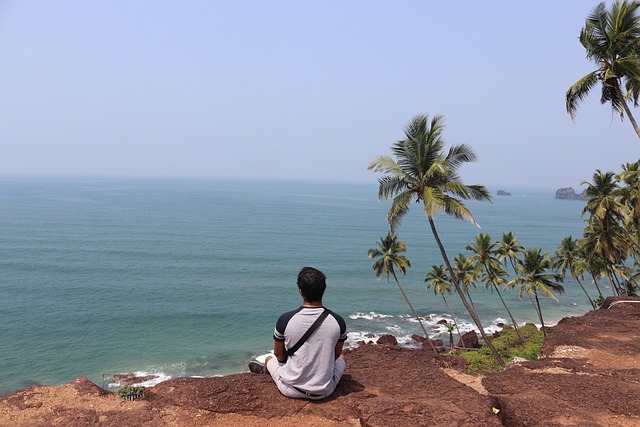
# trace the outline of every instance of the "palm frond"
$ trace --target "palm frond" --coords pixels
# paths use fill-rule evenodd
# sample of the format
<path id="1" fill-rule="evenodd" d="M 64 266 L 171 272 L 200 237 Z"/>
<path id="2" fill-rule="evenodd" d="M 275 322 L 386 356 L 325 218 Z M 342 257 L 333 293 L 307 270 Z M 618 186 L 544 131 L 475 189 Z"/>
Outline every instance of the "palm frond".
<path id="1" fill-rule="evenodd" d="M 390 174 L 396 176 L 400 176 L 404 173 L 397 163 L 392 157 L 383 155 L 378 157 L 377 159 L 370 163 L 367 169 L 379 173 Z"/>
<path id="2" fill-rule="evenodd" d="M 452 169 L 456 170 L 463 164 L 477 161 L 477 157 L 475 152 L 471 148 L 471 147 L 465 144 L 459 144 L 451 147 L 446 157 L 447 161 Z"/>
<path id="3" fill-rule="evenodd" d="M 409 210 L 412 201 L 415 196 L 415 194 L 409 191 L 405 191 L 400 193 L 394 198 L 391 206 L 388 212 L 387 219 L 393 231 L 400 225 L 401 220 L 404 216 Z"/>
<path id="4" fill-rule="evenodd" d="M 569 114 L 571 119 L 575 121 L 575 115 L 579 103 L 582 102 L 597 83 L 599 79 L 599 73 L 594 71 L 584 76 L 571 86 L 566 93 L 566 109 Z"/>
<path id="5" fill-rule="evenodd" d="M 480 229 L 480 226 L 470 212 L 466 206 L 459 200 L 455 198 L 446 195 L 443 197 L 444 211 L 448 214 L 459 220 L 464 220 L 469 221 L 475 225 Z"/>
<path id="6" fill-rule="evenodd" d="M 402 192 L 406 191 L 408 184 L 402 177 L 393 175 L 385 175 L 380 177 L 378 181 L 379 183 L 378 200 L 387 200 L 393 197 Z"/>

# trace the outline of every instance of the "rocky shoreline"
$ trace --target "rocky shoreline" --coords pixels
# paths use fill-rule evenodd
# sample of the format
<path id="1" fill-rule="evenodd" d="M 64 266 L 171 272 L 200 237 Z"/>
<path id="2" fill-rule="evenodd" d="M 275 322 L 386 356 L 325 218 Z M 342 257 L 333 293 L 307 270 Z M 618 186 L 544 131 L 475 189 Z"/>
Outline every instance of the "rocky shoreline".
<path id="1" fill-rule="evenodd" d="M 332 397 L 320 402 L 287 399 L 280 395 L 269 377 L 246 373 L 214 378 L 175 378 L 148 389 L 143 397 L 130 402 L 102 389 L 84 377 L 62 386 L 32 386 L 17 392 L 0 396 L 0 425 L 23 426 L 88 426 L 92 425 L 171 426 L 273 426 L 289 423 L 310 426 L 388 426 L 395 425 L 418 426 L 640 426 L 640 298 L 631 298 L 635 303 L 610 304 L 620 298 L 608 298 L 601 309 L 588 312 L 585 316 L 565 318 L 550 330 L 540 360 L 515 364 L 498 373 L 476 378 L 466 375 L 453 358 L 434 357 L 430 349 L 416 350 L 403 349 L 393 345 L 364 345 L 347 352 L 348 367 L 342 382 Z"/>

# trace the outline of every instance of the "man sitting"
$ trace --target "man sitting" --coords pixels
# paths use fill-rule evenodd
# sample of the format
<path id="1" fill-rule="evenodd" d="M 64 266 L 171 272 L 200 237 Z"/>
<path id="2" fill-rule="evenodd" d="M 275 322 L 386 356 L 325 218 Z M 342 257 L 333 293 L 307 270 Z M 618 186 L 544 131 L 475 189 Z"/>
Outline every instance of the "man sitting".
<path id="1" fill-rule="evenodd" d="M 327 310 L 321 302 L 326 286 L 326 276 L 318 270 L 310 267 L 305 267 L 299 272 L 297 283 L 304 304 L 295 310 L 282 314 L 276 324 L 274 334 L 274 356 L 267 356 L 265 367 L 255 362 L 251 362 L 248 367 L 252 372 L 259 373 L 265 372 L 270 374 L 282 394 L 291 398 L 306 398 L 316 400 L 326 398 L 333 393 L 343 374 L 347 363 L 341 354 L 344 343 L 347 337 L 345 320 L 340 316 Z M 293 348 L 325 310 L 329 313 L 319 326 L 293 354 L 287 355 L 287 351 Z"/>

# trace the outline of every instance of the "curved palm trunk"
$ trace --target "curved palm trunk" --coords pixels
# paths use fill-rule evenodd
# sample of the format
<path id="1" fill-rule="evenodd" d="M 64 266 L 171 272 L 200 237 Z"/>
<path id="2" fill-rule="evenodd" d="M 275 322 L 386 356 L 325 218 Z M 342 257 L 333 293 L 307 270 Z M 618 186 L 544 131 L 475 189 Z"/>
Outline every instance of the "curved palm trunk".
<path id="1" fill-rule="evenodd" d="M 444 294 L 443 293 L 442 297 L 446 307 L 450 315 L 454 322 L 457 332 L 464 347 L 466 348 L 466 344 L 465 344 L 461 333 L 459 329 L 458 322 L 449 306 Z M 451 342 L 453 342 L 453 338 L 451 336 Z M 453 345 L 450 345 L 451 349 L 453 349 Z"/>
<path id="2" fill-rule="evenodd" d="M 541 323 L 543 334 L 546 338 L 546 332 L 542 314 L 540 305 L 537 293 L 538 292 L 534 290 L 535 300 L 537 308 L 537 310 Z"/>
<path id="3" fill-rule="evenodd" d="M 467 290 L 465 291 L 464 291 L 468 299 L 471 304 L 471 305 L 475 310 L 475 305 L 472 299 L 469 291 Z"/>
<path id="4" fill-rule="evenodd" d="M 592 277 L 594 283 L 598 292 L 600 297 L 604 298 L 603 294 L 602 293 L 596 278 L 595 274 L 591 271 L 590 272 L 590 273 Z"/>
<path id="5" fill-rule="evenodd" d="M 614 292 L 614 296 L 619 296 L 620 294 L 620 293 L 613 279 L 611 272 L 608 269 L 607 271 L 607 276 Z"/>
<path id="6" fill-rule="evenodd" d="M 623 295 L 626 294 L 627 290 L 623 286 L 617 274 L 615 274 L 615 272 L 611 274 L 616 284 L 616 287 L 619 295 Z"/>
<path id="7" fill-rule="evenodd" d="M 635 131 L 640 139 L 640 129 L 637 124 L 634 117 L 631 112 L 622 93 L 617 78 L 614 85 L 615 90 L 618 96 L 621 101 L 623 108 L 633 127 Z"/>
<path id="8" fill-rule="evenodd" d="M 509 315 L 511 319 L 512 323 L 522 346 L 525 342 L 525 341 L 520 332 L 519 327 L 515 319 L 507 305 L 501 294 L 498 287 L 493 282 L 492 284 L 498 295 L 505 309 Z M 482 262 L 486 272 L 489 273 L 489 269 L 487 267 L 486 263 Z"/>
<path id="9" fill-rule="evenodd" d="M 446 252 L 437 232 L 433 219 L 428 215 L 428 221 L 432 232 L 451 277 L 455 288 L 462 301 L 463 304 L 469 313 L 478 328 L 485 343 L 490 349 L 494 357 L 501 367 L 505 367 L 505 364 L 487 335 L 475 310 L 471 306 L 465 297 L 464 293 L 461 289 L 456 276 L 447 256 Z"/>
<path id="10" fill-rule="evenodd" d="M 495 284 L 492 284 L 498 295 L 502 303 L 509 315 L 512 321 L 515 330 L 517 334 L 521 344 L 522 345 L 526 342 L 520 332 L 519 327 L 515 319 L 503 298 L 498 288 Z"/>
<path id="11" fill-rule="evenodd" d="M 427 331 L 418 315 L 413 306 L 410 302 L 401 285 L 394 271 L 392 270 L 392 274 L 396 282 L 398 287 L 414 315 L 416 319 L 420 325 L 424 333 L 427 340 L 431 346 L 432 350 L 433 350 L 434 354 L 438 355 L 438 352 L 435 346 L 431 340 Z"/>
<path id="12" fill-rule="evenodd" d="M 587 297 L 594 310 L 596 309 L 595 305 L 592 299 L 584 287 L 580 279 L 576 274 L 574 277 L 579 284 L 579 285 Z"/>
<path id="13" fill-rule="evenodd" d="M 638 282 L 637 277 L 632 274 L 629 270 L 625 268 L 626 275 L 626 279 L 630 282 L 637 287 L 638 286 Z"/>

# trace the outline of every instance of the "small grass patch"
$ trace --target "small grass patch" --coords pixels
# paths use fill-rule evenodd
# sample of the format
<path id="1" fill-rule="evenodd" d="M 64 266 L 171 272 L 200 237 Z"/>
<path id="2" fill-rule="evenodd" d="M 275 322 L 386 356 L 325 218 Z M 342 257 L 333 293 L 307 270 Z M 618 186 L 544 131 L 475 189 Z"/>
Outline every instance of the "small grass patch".
<path id="1" fill-rule="evenodd" d="M 134 400 L 143 395 L 146 387 L 140 386 L 126 386 L 114 392 L 115 394 L 127 400 Z"/>
<path id="2" fill-rule="evenodd" d="M 532 324 L 526 324 L 519 329 L 525 340 L 524 345 L 518 343 L 518 337 L 515 329 L 509 326 L 505 326 L 498 336 L 491 341 L 505 363 L 508 363 L 516 357 L 520 357 L 530 360 L 535 360 L 539 357 L 544 339 L 542 331 Z M 482 347 L 476 351 L 467 351 L 459 350 L 450 354 L 464 357 L 469 362 L 468 373 L 472 375 L 480 375 L 491 372 L 497 372 L 502 369 L 495 359 L 491 351 L 486 345 L 482 345 Z"/>

